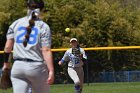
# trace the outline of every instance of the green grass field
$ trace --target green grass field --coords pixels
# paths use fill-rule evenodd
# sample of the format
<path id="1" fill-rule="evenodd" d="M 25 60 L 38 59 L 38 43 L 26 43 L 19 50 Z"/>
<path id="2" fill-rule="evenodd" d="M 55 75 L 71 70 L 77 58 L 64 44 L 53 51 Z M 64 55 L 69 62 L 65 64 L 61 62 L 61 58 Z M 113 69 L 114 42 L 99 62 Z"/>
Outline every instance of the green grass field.
<path id="1" fill-rule="evenodd" d="M 84 86 L 83 93 L 140 93 L 140 82 L 128 82 L 122 83 L 122 82 L 120 83 L 95 83 L 89 84 L 89 87 L 86 83 Z M 51 92 L 49 93 L 74 93 L 74 91 L 73 84 L 68 84 L 62 85 L 64 84 L 59 84 L 57 85 L 52 85 L 51 88 Z M 2 90 L 0 90 L 0 93 L 13 93 L 12 90 L 13 89 L 9 89 L 4 91 Z"/>

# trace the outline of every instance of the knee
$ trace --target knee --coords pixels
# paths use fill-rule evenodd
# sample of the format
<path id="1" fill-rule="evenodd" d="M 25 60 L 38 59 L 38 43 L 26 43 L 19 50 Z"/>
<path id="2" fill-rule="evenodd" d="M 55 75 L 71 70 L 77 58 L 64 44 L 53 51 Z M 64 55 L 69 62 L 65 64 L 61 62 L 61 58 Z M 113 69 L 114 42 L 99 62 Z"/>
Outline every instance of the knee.
<path id="1" fill-rule="evenodd" d="M 80 85 L 80 81 L 75 81 L 75 83 L 74 81 L 75 85 Z"/>

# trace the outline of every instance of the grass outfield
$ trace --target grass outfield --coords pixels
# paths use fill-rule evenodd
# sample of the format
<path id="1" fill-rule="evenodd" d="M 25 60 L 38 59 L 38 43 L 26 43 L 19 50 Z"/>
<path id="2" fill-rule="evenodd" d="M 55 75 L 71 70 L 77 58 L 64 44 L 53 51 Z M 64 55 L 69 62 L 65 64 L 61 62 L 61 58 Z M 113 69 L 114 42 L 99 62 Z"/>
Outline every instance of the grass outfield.
<path id="1" fill-rule="evenodd" d="M 124 82 L 126 83 L 95 83 L 89 84 L 89 87 L 86 83 L 84 86 L 83 93 L 140 93 L 140 82 L 126 82 L 128 83 Z M 49 93 L 74 93 L 74 91 L 73 84 L 69 84 L 61 85 L 63 84 L 59 84 L 57 85 L 52 85 L 51 88 L 51 92 Z M 12 90 L 13 89 L 9 89 L 4 91 L 0 90 L 0 93 L 13 93 Z"/>

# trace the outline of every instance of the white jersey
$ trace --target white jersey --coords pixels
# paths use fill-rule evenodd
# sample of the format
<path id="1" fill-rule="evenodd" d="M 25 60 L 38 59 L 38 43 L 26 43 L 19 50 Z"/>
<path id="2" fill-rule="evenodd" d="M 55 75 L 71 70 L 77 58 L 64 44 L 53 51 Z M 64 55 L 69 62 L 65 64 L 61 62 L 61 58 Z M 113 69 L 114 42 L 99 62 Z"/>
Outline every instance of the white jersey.
<path id="1" fill-rule="evenodd" d="M 35 20 L 35 25 L 32 29 L 28 43 L 26 47 L 24 47 L 23 42 L 25 39 L 25 34 L 27 33 L 26 28 L 28 25 L 29 27 L 29 16 L 27 16 L 22 18 L 21 18 L 17 20 L 14 22 L 13 23 L 9 28 L 8 32 L 7 33 L 7 39 L 14 39 L 13 56 L 14 59 L 29 59 L 37 61 L 43 61 L 43 57 L 41 51 L 42 46 L 52 47 L 51 46 L 51 32 L 49 26 L 41 20 Z"/>
<path id="2" fill-rule="evenodd" d="M 61 58 L 61 62 L 68 61 L 68 66 L 70 67 L 74 67 L 72 68 L 76 67 L 80 67 L 83 66 L 83 62 L 81 58 L 79 56 L 78 60 L 79 59 L 78 61 L 77 58 L 73 53 L 72 55 L 72 48 L 71 48 L 67 50 L 64 55 L 62 59 Z M 83 48 L 79 48 L 80 50 L 80 54 L 82 54 L 84 59 L 87 59 L 87 55 L 86 57 L 85 52 Z"/>

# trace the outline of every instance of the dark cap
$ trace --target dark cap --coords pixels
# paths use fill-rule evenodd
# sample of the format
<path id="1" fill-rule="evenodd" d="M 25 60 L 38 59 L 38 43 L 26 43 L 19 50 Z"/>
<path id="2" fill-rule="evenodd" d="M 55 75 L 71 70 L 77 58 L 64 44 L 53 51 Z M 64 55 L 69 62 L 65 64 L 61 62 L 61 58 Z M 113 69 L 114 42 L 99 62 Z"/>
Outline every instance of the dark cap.
<path id="1" fill-rule="evenodd" d="M 26 0 L 27 4 L 27 5 L 30 9 L 34 9 L 38 8 L 43 9 L 44 8 L 44 4 L 43 0 Z"/>

